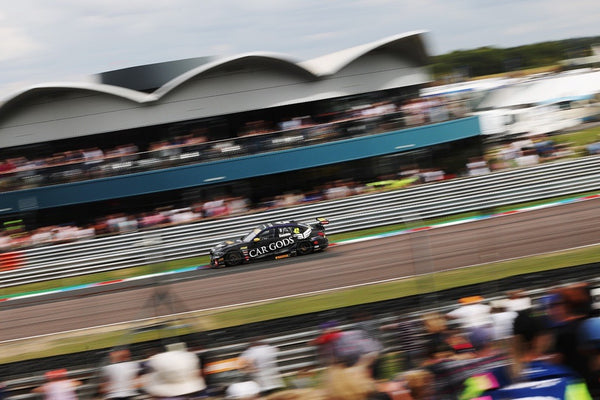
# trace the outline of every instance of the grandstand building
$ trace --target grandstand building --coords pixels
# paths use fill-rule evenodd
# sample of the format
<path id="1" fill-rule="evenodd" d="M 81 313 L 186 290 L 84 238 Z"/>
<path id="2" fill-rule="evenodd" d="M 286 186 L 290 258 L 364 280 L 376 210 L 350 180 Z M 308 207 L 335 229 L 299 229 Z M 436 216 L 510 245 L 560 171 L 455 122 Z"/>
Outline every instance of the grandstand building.
<path id="1" fill-rule="evenodd" d="M 21 220 L 31 228 L 64 222 L 89 223 L 96 217 L 117 212 L 137 213 L 163 206 L 183 206 L 224 196 L 243 196 L 255 204 L 285 191 L 308 191 L 337 180 L 370 181 L 410 168 L 439 168 L 450 174 L 458 174 L 471 156 L 480 154 L 481 146 L 478 119 L 448 112 L 443 116 L 433 113 L 421 119 L 403 107 L 419 97 L 419 91 L 431 82 L 424 31 L 397 35 L 302 62 L 280 54 L 253 53 L 224 58 L 205 57 L 141 66 L 99 74 L 95 83 L 46 83 L 23 89 L 0 106 L 0 216 L 2 222 Z"/>

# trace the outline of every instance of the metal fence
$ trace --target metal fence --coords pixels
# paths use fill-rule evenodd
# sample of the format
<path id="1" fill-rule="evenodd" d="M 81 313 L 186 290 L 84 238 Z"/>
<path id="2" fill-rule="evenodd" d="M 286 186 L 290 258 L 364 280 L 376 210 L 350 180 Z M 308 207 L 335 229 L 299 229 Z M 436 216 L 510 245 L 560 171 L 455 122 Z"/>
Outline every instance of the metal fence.
<path id="1" fill-rule="evenodd" d="M 330 221 L 327 231 L 332 234 L 476 211 L 489 210 L 503 206 L 593 191 L 600 189 L 600 156 L 591 156 L 582 158 L 487 174 L 482 176 L 463 178 L 411 187 L 387 192 L 368 194 L 288 208 L 260 212 L 216 220 L 207 220 L 190 224 L 100 238 L 65 244 L 59 244 L 20 251 L 21 264 L 18 268 L 0 272 L 0 288 L 42 281 L 120 269 L 172 260 L 196 257 L 206 255 L 213 245 L 227 238 L 239 237 L 255 226 L 268 221 L 287 220 L 310 221 L 317 217 L 327 217 Z"/>

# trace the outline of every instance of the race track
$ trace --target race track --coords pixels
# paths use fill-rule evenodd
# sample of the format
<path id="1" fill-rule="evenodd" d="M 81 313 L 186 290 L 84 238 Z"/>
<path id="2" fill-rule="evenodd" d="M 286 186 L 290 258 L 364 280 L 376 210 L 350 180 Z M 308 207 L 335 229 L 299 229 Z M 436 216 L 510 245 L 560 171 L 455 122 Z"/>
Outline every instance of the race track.
<path id="1" fill-rule="evenodd" d="M 180 279 L 169 277 L 170 281 L 156 282 L 156 287 L 129 288 L 50 301 L 41 297 L 27 304 L 0 303 L 1 341 L 116 323 L 153 316 L 151 307 L 144 307 L 159 284 L 181 300 L 176 311 L 186 311 L 204 309 L 372 282 L 449 269 L 523 256 L 600 243 L 600 198 L 447 227 L 333 247 L 322 253 L 220 270 L 197 270 L 193 276 Z"/>

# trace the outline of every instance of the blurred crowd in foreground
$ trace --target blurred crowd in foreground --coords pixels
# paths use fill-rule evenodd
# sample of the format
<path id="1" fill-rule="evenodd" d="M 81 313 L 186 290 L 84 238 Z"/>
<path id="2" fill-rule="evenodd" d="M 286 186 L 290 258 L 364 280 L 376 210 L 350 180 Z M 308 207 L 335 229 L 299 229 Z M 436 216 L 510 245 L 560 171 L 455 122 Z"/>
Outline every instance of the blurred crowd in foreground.
<path id="1" fill-rule="evenodd" d="M 352 322 L 343 328 L 334 321 L 321 324 L 319 333 L 308 344 L 314 347 L 318 363 L 300 368 L 291 376 L 281 376 L 278 365 L 278 348 L 263 338 L 256 338 L 235 360 L 238 373 L 227 382 L 217 384 L 207 367 L 210 363 L 203 350 L 187 349 L 184 343 L 175 343 L 151 357 L 132 361 L 128 350 L 117 350 L 111 353 L 111 363 L 101 368 L 102 381 L 97 392 L 97 398 L 158 399 L 186 399 L 205 398 L 289 400 L 352 400 L 553 399 L 583 400 L 600 398 L 600 319 L 594 306 L 591 287 L 585 283 L 576 283 L 553 289 L 539 297 L 531 298 L 521 291 L 511 291 L 505 298 L 488 301 L 479 296 L 462 298 L 455 309 L 446 313 L 429 311 L 410 324 L 418 324 L 418 331 L 408 331 L 406 321 L 382 325 L 367 313 L 356 314 Z M 60 370 L 48 373 L 48 383 L 34 391 L 45 394 L 48 400 L 76 400 L 79 382 L 68 379 L 66 370 Z M 401 367 L 391 373 L 384 366 L 384 360 L 389 354 L 381 335 L 383 331 L 392 332 L 402 355 Z"/>

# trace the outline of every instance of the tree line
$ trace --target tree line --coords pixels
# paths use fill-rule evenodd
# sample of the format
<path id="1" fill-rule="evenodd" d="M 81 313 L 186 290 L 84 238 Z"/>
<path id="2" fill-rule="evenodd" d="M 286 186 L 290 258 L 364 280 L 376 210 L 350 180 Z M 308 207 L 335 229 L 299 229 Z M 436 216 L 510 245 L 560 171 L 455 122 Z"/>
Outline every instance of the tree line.
<path id="1" fill-rule="evenodd" d="M 555 66 L 562 60 L 592 55 L 592 45 L 600 46 L 600 36 L 588 37 L 544 42 L 508 48 L 485 47 L 469 50 L 458 50 L 445 54 L 431 57 L 432 74 L 439 79 L 450 76 L 473 77 L 498 74 L 527 69 Z"/>

